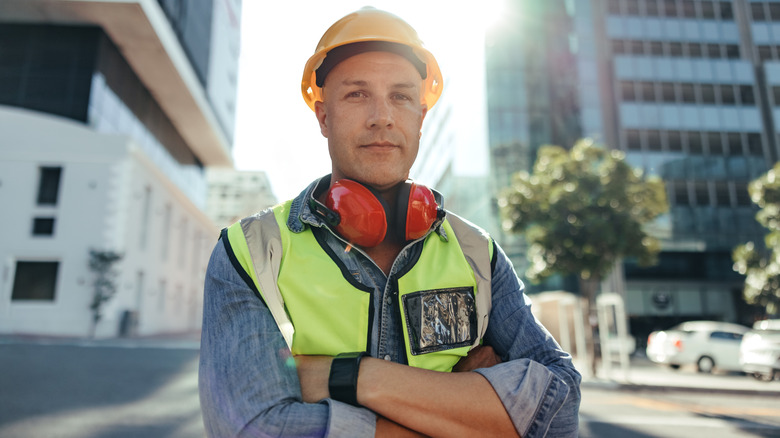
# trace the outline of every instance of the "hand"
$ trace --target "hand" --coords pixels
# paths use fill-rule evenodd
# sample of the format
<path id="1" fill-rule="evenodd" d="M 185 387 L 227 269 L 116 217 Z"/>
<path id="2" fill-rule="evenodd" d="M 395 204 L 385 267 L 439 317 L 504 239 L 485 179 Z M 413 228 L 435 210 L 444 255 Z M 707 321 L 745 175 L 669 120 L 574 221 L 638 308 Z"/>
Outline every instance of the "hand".
<path id="1" fill-rule="evenodd" d="M 479 368 L 488 368 L 493 366 L 502 362 L 499 356 L 496 354 L 491 346 L 481 345 L 469 351 L 467 356 L 459 360 L 459 361 L 452 369 L 453 372 L 465 372 L 472 371 Z"/>
<path id="2" fill-rule="evenodd" d="M 296 364 L 296 368 L 300 382 L 303 401 L 309 403 L 315 403 L 330 396 L 328 386 L 330 368 L 333 357 L 327 356 L 299 355 L 294 356 Z"/>

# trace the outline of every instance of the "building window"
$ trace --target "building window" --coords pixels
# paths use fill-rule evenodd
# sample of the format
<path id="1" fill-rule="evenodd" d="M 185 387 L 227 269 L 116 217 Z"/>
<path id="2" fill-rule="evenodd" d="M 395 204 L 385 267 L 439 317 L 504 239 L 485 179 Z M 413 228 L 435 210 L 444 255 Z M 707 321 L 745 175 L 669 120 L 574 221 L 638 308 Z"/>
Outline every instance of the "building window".
<path id="1" fill-rule="evenodd" d="M 697 14 L 696 15 L 696 10 L 695 3 L 690 0 L 682 0 L 682 9 L 683 17 L 688 18 L 696 18 Z"/>
<path id="2" fill-rule="evenodd" d="M 693 84 L 681 84 L 681 90 L 682 102 L 687 103 L 696 103 L 695 89 Z"/>
<path id="3" fill-rule="evenodd" d="M 708 104 L 715 104 L 715 87 L 710 84 L 701 84 L 700 87 L 701 99 L 701 103 Z"/>
<path id="4" fill-rule="evenodd" d="M 749 194 L 746 184 L 736 183 L 736 202 L 737 206 L 752 206 L 752 201 Z"/>
<path id="5" fill-rule="evenodd" d="M 646 15 L 651 16 L 658 16 L 659 14 L 658 6 L 655 0 L 646 0 L 645 5 Z"/>
<path id="6" fill-rule="evenodd" d="M 661 93 L 662 101 L 667 103 L 676 101 L 676 96 L 674 84 L 670 83 L 661 83 Z"/>
<path id="7" fill-rule="evenodd" d="M 708 143 L 710 155 L 723 155 L 723 146 L 720 133 L 716 132 L 711 132 L 706 134 Z"/>
<path id="8" fill-rule="evenodd" d="M 16 265 L 12 294 L 12 300 L 17 301 L 27 300 L 48 301 L 53 301 L 55 297 L 55 293 L 59 262 L 41 262 L 19 261 Z"/>
<path id="9" fill-rule="evenodd" d="M 62 167 L 40 167 L 39 178 L 39 183 L 37 199 L 37 203 L 40 205 L 57 205 Z"/>
<path id="10" fill-rule="evenodd" d="M 758 56 L 762 62 L 765 61 L 773 59 L 772 47 L 768 46 L 757 46 L 758 54 Z"/>
<path id="11" fill-rule="evenodd" d="M 703 57 L 704 54 L 702 49 L 702 45 L 698 43 L 689 43 L 688 46 L 688 56 L 692 58 L 699 58 Z"/>
<path id="12" fill-rule="evenodd" d="M 771 1 L 768 5 L 770 15 L 770 19 L 773 21 L 780 21 L 780 4 L 775 3 Z"/>
<path id="13" fill-rule="evenodd" d="M 721 94 L 721 103 L 727 105 L 734 105 L 736 102 L 736 98 L 734 90 L 732 86 L 728 85 L 725 85 L 720 88 Z"/>
<path id="14" fill-rule="evenodd" d="M 148 186 L 144 188 L 142 203 L 141 221 L 139 245 L 140 249 L 145 250 L 146 248 L 148 237 L 148 232 L 151 210 L 151 187 Z"/>
<path id="15" fill-rule="evenodd" d="M 611 14 L 615 15 L 619 15 L 621 14 L 620 1 L 618 0 L 609 0 L 608 5 L 608 12 Z"/>
<path id="16" fill-rule="evenodd" d="M 748 151 L 750 155 L 755 156 L 763 156 L 763 146 L 761 136 L 761 134 L 755 133 L 748 133 L 747 135 Z M 732 152 L 733 155 L 737 153 Z"/>
<path id="17" fill-rule="evenodd" d="M 720 9 L 720 16 L 722 20 L 733 20 L 734 16 L 733 15 L 733 11 L 732 6 L 730 1 L 722 1 L 719 3 Z"/>
<path id="18" fill-rule="evenodd" d="M 677 7 L 676 0 L 663 0 L 663 2 L 664 16 L 676 18 L 677 16 Z"/>
<path id="19" fill-rule="evenodd" d="M 620 84 L 622 100 L 625 101 L 635 101 L 636 97 L 634 89 L 634 82 L 625 81 L 621 81 Z"/>
<path id="20" fill-rule="evenodd" d="M 163 238 L 161 244 L 161 257 L 163 261 L 167 260 L 169 251 L 169 246 L 171 237 L 172 209 L 171 204 L 166 204 L 164 208 L 163 229 L 162 233 L 164 237 Z"/>
<path id="21" fill-rule="evenodd" d="M 755 99 L 753 91 L 753 87 L 749 85 L 739 85 L 740 93 L 740 97 L 742 105 L 755 105 Z"/>
<path id="22" fill-rule="evenodd" d="M 700 3 L 702 12 L 702 17 L 700 18 L 709 19 L 716 19 L 714 3 L 705 1 Z"/>
<path id="23" fill-rule="evenodd" d="M 639 15 L 639 5 L 637 0 L 627 0 L 625 4 L 626 6 L 626 14 L 629 15 L 634 16 Z"/>
<path id="24" fill-rule="evenodd" d="M 50 236 L 54 234 L 54 230 L 55 218 L 49 217 L 37 217 L 33 219 L 33 227 L 32 234 L 35 236 Z"/>
<path id="25" fill-rule="evenodd" d="M 751 14 L 753 21 L 766 21 L 766 16 L 764 12 L 764 7 L 763 3 L 752 3 L 750 6 L 751 10 Z"/>

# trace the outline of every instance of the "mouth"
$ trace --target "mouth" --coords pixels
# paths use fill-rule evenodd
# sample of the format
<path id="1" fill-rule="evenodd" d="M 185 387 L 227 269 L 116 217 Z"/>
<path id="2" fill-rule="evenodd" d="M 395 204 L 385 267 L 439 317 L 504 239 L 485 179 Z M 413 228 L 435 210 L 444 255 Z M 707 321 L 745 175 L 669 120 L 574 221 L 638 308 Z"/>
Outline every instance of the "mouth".
<path id="1" fill-rule="evenodd" d="M 369 143 L 362 146 L 362 147 L 375 148 L 393 148 L 398 147 L 397 145 L 391 142 L 387 141 L 378 141 L 370 143 Z"/>

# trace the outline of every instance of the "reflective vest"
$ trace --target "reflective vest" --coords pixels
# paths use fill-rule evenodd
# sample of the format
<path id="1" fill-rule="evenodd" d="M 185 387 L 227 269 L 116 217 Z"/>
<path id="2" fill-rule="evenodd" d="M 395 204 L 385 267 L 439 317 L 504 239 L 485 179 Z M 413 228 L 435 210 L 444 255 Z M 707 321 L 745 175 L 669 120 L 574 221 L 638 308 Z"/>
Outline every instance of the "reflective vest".
<path id="1" fill-rule="evenodd" d="M 268 307 L 293 354 L 322 355 L 334 356 L 343 352 L 370 351 L 373 310 L 372 288 L 359 283 L 335 255 L 331 256 L 309 228 L 300 233 L 292 232 L 286 225 L 291 205 L 290 201 L 272 209 L 244 219 L 223 230 L 222 238 L 231 260 L 239 273 Z M 418 260 L 402 271 L 391 275 L 387 282 L 394 282 L 393 306 L 398 311 L 406 345 L 406 357 L 409 365 L 433 370 L 448 371 L 472 348 L 480 344 L 486 330 L 491 304 L 491 274 L 492 240 L 479 228 L 452 214 L 442 224 L 446 239 L 433 232 L 427 235 Z"/>

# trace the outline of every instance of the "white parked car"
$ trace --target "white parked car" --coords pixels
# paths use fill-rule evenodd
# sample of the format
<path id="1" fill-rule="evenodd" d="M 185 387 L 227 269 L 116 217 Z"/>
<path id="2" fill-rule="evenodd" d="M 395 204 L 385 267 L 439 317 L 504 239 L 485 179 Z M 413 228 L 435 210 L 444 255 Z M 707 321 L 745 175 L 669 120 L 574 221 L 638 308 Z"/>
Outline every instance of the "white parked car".
<path id="1" fill-rule="evenodd" d="M 646 352 L 649 359 L 654 362 L 668 365 L 674 369 L 687 365 L 696 365 L 699 372 L 710 373 L 715 369 L 722 371 L 743 371 L 739 359 L 740 343 L 744 334 L 749 331 L 748 327 L 736 324 L 713 321 L 689 321 L 677 325 L 667 330 L 653 332 L 649 335 Z"/>
<path id="2" fill-rule="evenodd" d="M 743 371 L 762 381 L 770 381 L 776 378 L 780 379 L 780 319 L 755 322 L 752 330 L 745 334 L 742 340 L 740 348 L 740 361 Z"/>

